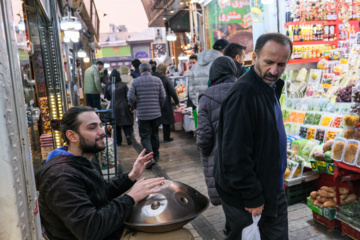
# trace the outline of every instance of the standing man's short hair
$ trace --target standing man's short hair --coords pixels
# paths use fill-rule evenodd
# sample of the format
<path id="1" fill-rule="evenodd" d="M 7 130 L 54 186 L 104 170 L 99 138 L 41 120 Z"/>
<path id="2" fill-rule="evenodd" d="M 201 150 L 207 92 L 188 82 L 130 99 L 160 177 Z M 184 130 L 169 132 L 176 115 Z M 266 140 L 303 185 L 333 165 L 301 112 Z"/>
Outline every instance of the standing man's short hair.
<path id="1" fill-rule="evenodd" d="M 278 33 L 266 33 L 268 34 L 263 34 L 257 39 L 255 47 L 255 52 L 258 56 L 261 51 L 264 45 L 269 41 L 273 41 L 284 46 L 289 45 L 290 47 L 290 54 L 289 58 L 290 58 L 293 50 L 293 45 L 290 39 L 286 36 L 282 34 Z"/>
<path id="2" fill-rule="evenodd" d="M 190 56 L 189 59 L 189 60 L 193 60 L 192 59 L 197 61 L 197 55 L 194 54 Z"/>
<path id="3" fill-rule="evenodd" d="M 97 60 L 96 65 L 104 66 L 104 63 L 102 61 L 98 61 Z"/>
<path id="4" fill-rule="evenodd" d="M 236 43 L 230 43 L 224 50 L 224 56 L 228 56 L 232 58 L 233 59 L 235 59 L 236 55 L 242 56 L 243 52 L 243 49 L 245 52 L 246 48 L 246 47 L 240 44 Z"/>
<path id="5" fill-rule="evenodd" d="M 68 138 L 66 137 L 66 133 L 69 129 L 77 133 L 79 133 L 79 127 L 81 124 L 78 119 L 78 115 L 79 115 L 84 112 L 93 112 L 95 111 L 91 108 L 82 106 L 75 106 L 77 107 L 70 108 L 63 116 L 61 120 L 60 127 L 61 133 L 64 140 L 68 145 L 70 142 Z"/>
<path id="6" fill-rule="evenodd" d="M 144 72 L 145 71 L 149 71 L 149 73 L 152 69 L 152 66 L 150 64 L 146 63 L 141 63 L 139 67 L 140 71 Z"/>

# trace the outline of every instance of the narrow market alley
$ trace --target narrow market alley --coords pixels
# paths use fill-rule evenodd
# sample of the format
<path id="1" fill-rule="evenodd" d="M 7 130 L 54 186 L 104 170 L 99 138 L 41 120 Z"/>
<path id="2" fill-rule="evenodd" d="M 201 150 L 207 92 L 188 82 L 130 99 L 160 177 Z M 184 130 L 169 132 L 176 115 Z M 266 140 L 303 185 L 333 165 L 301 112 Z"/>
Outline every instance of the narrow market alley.
<path id="1" fill-rule="evenodd" d="M 180 131 L 171 132 L 174 141 L 167 143 L 160 142 L 160 160 L 157 165 L 150 170 L 146 170 L 142 176 L 149 178 L 157 176 L 167 176 L 172 180 L 184 183 L 194 188 L 206 196 L 207 192 L 199 153 L 196 146 L 196 140 L 191 133 Z M 301 202 L 288 206 L 289 230 L 289 240 L 310 240 L 332 239 L 350 239 L 340 234 L 342 233 L 337 229 L 331 232 L 319 224 L 314 222 L 311 209 L 307 208 L 305 200 Z M 218 240 L 226 238 L 222 231 L 226 220 L 221 206 L 214 206 L 210 204 L 207 210 L 194 220 L 185 226 L 191 231 L 196 240 Z M 135 137 L 137 142 L 132 146 L 124 145 L 117 148 L 118 158 L 125 172 L 130 170 L 139 150 L 141 150 L 140 139 L 136 127 L 134 127 L 135 131 Z M 162 130 L 158 135 L 162 140 Z"/>

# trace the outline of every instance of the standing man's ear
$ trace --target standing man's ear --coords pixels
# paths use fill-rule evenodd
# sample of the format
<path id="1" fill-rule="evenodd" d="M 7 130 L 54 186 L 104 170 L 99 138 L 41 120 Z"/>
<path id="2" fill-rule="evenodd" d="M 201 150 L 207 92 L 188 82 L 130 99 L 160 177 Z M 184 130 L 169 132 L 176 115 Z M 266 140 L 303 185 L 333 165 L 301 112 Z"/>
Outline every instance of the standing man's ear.
<path id="1" fill-rule="evenodd" d="M 69 130 L 67 131 L 66 132 L 66 136 L 69 141 L 74 143 L 78 142 L 78 135 L 75 131 Z"/>

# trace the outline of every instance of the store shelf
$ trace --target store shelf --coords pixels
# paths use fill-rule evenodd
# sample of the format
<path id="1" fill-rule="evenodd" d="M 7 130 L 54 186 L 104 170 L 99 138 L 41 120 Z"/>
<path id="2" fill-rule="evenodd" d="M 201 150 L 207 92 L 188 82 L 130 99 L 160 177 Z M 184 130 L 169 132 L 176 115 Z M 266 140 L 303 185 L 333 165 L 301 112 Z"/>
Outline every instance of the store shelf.
<path id="1" fill-rule="evenodd" d="M 348 170 L 353 172 L 360 173 L 360 168 L 356 167 L 358 166 L 350 165 L 346 164 L 342 162 L 338 162 L 334 161 L 336 167 Z"/>
<path id="2" fill-rule="evenodd" d="M 293 59 L 288 61 L 288 64 L 305 63 L 316 62 L 318 62 L 322 59 L 324 59 L 322 58 L 312 58 L 310 59 Z M 324 58 L 326 60 L 329 60 L 329 58 Z"/>
<path id="3" fill-rule="evenodd" d="M 338 43 L 337 39 L 336 41 L 297 41 L 293 42 L 294 47 L 296 45 L 320 45 L 324 44 L 333 45 L 337 45 Z"/>
<path id="4" fill-rule="evenodd" d="M 331 25 L 335 25 L 339 23 L 335 20 L 324 20 L 322 21 L 307 21 L 299 22 L 301 21 L 297 22 L 289 22 L 285 23 L 285 27 L 296 25 L 309 25 L 314 24 Z M 350 20 L 349 22 L 351 22 Z"/>

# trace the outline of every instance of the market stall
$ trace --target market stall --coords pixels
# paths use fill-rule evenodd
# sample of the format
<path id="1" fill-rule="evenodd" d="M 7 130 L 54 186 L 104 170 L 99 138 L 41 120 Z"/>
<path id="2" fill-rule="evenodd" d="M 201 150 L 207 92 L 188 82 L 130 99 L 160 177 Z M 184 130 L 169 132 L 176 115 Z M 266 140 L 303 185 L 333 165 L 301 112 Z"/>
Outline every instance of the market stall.
<path id="1" fill-rule="evenodd" d="M 355 239 L 360 239 L 359 201 L 358 181 L 360 178 L 359 143 L 360 137 L 359 112 L 360 94 L 359 80 L 360 50 L 360 35 L 359 31 L 360 1 L 327 0 L 323 1 L 287 1 L 287 6 L 284 25 L 286 33 L 293 42 L 293 52 L 287 68 L 282 77 L 287 82 L 281 99 L 284 123 L 288 138 L 288 165 L 285 175 L 285 186 L 289 203 L 307 198 L 307 205 L 313 212 L 314 220 L 330 229 L 339 228 L 345 234 Z M 308 182 L 310 169 L 318 174 L 310 180 L 318 179 L 311 184 Z"/>

